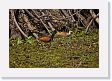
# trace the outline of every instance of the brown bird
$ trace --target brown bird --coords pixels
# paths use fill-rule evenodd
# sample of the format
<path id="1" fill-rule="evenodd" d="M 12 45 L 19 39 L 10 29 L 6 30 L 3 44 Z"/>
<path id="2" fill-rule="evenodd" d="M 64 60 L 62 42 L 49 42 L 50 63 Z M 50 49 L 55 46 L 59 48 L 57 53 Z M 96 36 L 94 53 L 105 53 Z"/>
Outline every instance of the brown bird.
<path id="1" fill-rule="evenodd" d="M 58 32 L 57 31 L 56 36 L 66 37 L 71 35 L 72 31 L 68 31 L 70 32 Z"/>
<path id="2" fill-rule="evenodd" d="M 53 30 L 51 37 L 50 35 L 46 36 L 42 36 L 37 38 L 39 40 L 44 42 L 48 42 L 52 41 L 54 37 L 57 32 L 55 29 L 54 32 Z"/>

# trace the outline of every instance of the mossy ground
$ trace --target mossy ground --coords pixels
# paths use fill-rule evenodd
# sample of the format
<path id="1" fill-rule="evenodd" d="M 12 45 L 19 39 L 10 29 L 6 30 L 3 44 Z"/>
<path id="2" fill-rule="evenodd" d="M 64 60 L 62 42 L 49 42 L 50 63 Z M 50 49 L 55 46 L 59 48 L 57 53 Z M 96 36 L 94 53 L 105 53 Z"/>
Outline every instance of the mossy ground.
<path id="1" fill-rule="evenodd" d="M 53 42 L 51 42 L 47 43 L 34 41 L 31 43 L 21 40 L 24 41 L 20 44 L 17 44 L 17 39 L 10 39 L 10 43 L 9 48 L 10 46 L 9 53 L 9 64 L 10 68 L 98 68 L 99 66 L 99 31 L 98 29 L 94 29 L 87 34 L 85 34 L 85 30 L 81 29 L 76 29 L 71 36 L 67 37 L 55 37 Z M 33 38 L 32 40 L 34 40 Z"/>

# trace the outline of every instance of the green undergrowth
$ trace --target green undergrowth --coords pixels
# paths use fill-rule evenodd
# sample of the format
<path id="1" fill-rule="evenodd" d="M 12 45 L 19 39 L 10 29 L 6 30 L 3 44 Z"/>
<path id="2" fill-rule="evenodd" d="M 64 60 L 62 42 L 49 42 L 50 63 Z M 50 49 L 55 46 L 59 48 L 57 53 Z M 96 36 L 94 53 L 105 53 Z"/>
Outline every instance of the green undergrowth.
<path id="1" fill-rule="evenodd" d="M 34 38 L 30 37 L 29 38 L 25 40 L 15 39 L 10 38 L 9 45 L 9 64 L 10 68 L 98 68 L 99 66 L 99 34 L 98 29 L 94 29 L 88 33 L 86 34 L 85 35 L 85 30 L 81 28 L 78 29 L 73 31 L 72 35 L 68 37 L 55 37 L 53 42 L 46 43 L 42 42 L 37 42 Z"/>

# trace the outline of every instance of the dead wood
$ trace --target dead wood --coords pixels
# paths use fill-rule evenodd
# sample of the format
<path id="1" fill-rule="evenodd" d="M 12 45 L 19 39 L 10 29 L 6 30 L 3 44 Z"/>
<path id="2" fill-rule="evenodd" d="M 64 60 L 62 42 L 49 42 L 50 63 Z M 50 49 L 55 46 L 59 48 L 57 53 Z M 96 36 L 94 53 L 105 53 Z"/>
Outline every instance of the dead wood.
<path id="1" fill-rule="evenodd" d="M 99 24 L 99 18 L 97 17 L 96 19 L 95 17 L 97 16 L 93 10 L 90 10 L 90 14 L 91 14 L 93 18 L 95 18 L 95 21 Z"/>
<path id="2" fill-rule="evenodd" d="M 94 20 L 100 15 L 98 14 L 93 18 L 92 18 L 87 27 L 85 32 L 87 33 L 89 28 Z"/>
<path id="3" fill-rule="evenodd" d="M 10 9 L 12 10 L 8 10 L 10 11 L 10 16 L 9 14 L 10 19 L 9 19 L 10 21 L 9 26 L 10 31 L 9 33 L 11 38 L 14 32 L 15 36 L 17 32 L 17 35 L 18 33 L 17 37 L 20 36 L 20 37 L 24 36 L 26 38 L 30 35 L 32 35 L 37 38 L 39 35 L 43 35 L 44 34 L 49 35 L 47 34 L 51 35 L 51 32 L 55 30 L 60 31 L 64 31 L 66 32 L 71 30 L 74 31 L 76 30 L 73 30 L 79 27 L 81 27 L 85 28 L 85 32 L 87 33 L 90 27 L 94 27 L 98 28 L 99 26 L 99 10 L 97 9 Z"/>
<path id="4" fill-rule="evenodd" d="M 28 37 L 22 30 L 19 26 L 17 22 L 15 17 L 14 12 L 12 9 L 11 12 L 14 22 L 16 26 L 22 34 L 23 36 L 27 38 Z"/>
<path id="5" fill-rule="evenodd" d="M 41 22 L 47 30 L 50 35 L 51 35 L 50 31 L 49 31 L 48 27 L 43 21 L 40 17 L 40 16 L 37 15 L 35 11 L 35 10 L 32 9 L 32 11 L 35 15 L 36 17 L 40 19 Z M 43 15 L 44 15 L 43 11 L 42 14 Z"/>
<path id="6" fill-rule="evenodd" d="M 32 27 L 28 19 L 25 14 L 23 14 L 23 18 L 25 22 L 26 23 L 29 30 L 32 31 L 35 29 L 33 26 Z M 34 37 L 37 38 L 38 38 L 37 34 L 33 32 Z M 21 11 L 24 13 L 24 10 Z"/>

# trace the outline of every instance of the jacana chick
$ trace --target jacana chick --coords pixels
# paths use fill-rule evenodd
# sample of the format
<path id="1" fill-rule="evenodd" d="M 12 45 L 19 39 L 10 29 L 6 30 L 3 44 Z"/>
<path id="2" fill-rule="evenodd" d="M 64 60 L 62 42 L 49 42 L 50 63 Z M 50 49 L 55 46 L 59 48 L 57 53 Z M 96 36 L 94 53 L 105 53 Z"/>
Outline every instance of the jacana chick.
<path id="1" fill-rule="evenodd" d="M 57 32 L 55 29 L 54 32 L 53 30 L 51 37 L 49 34 L 48 36 L 44 36 L 38 37 L 38 40 L 45 42 L 49 42 L 53 40 L 54 37 Z"/>

